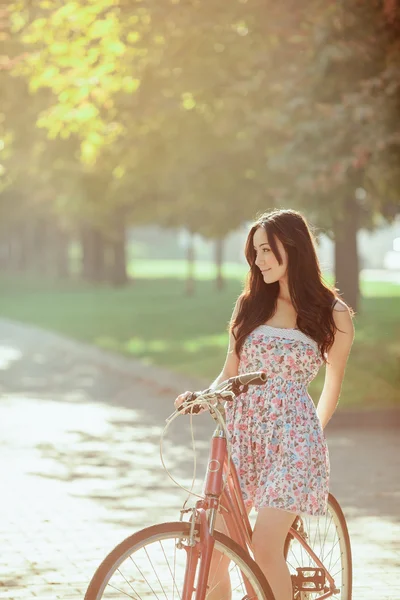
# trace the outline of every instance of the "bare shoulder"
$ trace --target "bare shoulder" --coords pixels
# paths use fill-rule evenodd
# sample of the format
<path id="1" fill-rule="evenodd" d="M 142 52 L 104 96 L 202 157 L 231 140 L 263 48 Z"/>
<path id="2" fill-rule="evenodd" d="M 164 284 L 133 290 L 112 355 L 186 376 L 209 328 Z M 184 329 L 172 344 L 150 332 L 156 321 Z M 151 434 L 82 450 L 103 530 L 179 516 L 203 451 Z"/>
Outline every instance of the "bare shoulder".
<path id="1" fill-rule="evenodd" d="M 243 301 L 243 295 L 241 295 L 237 298 L 233 311 L 232 318 L 236 318 L 240 311 Z"/>
<path id="2" fill-rule="evenodd" d="M 333 310 L 339 312 L 348 312 L 349 314 L 349 309 L 345 302 L 338 298 L 337 298 L 334 303 L 333 306 Z"/>
<path id="3" fill-rule="evenodd" d="M 333 318 L 336 326 L 338 330 L 342 333 L 349 333 L 354 337 L 354 327 L 351 309 L 347 305 L 345 302 L 338 298 L 333 305 Z"/>
<path id="4" fill-rule="evenodd" d="M 237 318 L 239 314 L 242 303 L 242 295 L 237 298 L 232 314 L 229 325 L 230 333 L 230 334 L 233 340 L 236 336 L 237 332 Z"/>

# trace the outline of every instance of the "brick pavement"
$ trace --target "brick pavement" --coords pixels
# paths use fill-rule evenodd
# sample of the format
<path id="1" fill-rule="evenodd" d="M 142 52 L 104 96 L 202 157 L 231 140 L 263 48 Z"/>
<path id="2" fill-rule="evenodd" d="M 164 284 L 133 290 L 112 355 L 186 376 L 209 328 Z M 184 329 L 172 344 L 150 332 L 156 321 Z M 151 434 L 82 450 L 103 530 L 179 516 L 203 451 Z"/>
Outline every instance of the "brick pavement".
<path id="1" fill-rule="evenodd" d="M 170 482 L 160 466 L 159 439 L 165 417 L 171 412 L 171 403 L 175 393 L 198 384 L 149 367 L 144 369 L 138 364 L 38 330 L 0 321 L 0 424 L 0 467 L 2 474 L 0 537 L 2 551 L 0 557 L 0 599 L 14 600 L 32 598 L 75 600 L 82 599 L 90 576 L 105 554 L 119 541 L 145 524 L 176 518 L 185 494 Z M 399 568 L 400 564 L 399 447 L 397 430 L 334 429 L 327 432 L 332 464 L 332 491 L 340 500 L 348 519 L 354 554 L 354 600 L 400 600 Z M 190 485 L 191 464 L 188 431 L 176 422 L 164 443 L 168 467 L 183 484 Z M 213 427 L 206 415 L 201 415 L 196 421 L 199 454 L 199 476 L 204 472 L 208 436 Z M 157 384 L 148 384 L 154 373 L 160 377 Z"/>

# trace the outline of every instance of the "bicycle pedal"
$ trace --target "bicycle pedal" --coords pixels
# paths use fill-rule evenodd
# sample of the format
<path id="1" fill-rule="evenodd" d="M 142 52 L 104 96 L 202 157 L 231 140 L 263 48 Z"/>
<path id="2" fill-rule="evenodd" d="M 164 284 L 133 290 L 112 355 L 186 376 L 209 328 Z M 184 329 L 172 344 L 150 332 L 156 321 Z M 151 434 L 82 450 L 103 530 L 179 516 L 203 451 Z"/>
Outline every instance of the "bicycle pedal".
<path id="1" fill-rule="evenodd" d="M 296 569 L 298 575 L 293 575 L 292 578 L 293 586 L 297 592 L 306 592 L 311 593 L 315 592 L 324 591 L 325 585 L 325 570 L 320 568 L 303 567 Z"/>

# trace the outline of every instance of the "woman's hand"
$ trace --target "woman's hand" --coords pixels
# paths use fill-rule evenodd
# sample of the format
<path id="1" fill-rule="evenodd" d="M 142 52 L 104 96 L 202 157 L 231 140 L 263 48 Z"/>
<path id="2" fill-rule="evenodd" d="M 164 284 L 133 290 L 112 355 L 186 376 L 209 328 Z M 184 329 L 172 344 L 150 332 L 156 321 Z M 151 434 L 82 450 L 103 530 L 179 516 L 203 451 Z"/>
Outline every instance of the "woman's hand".
<path id="1" fill-rule="evenodd" d="M 194 397 L 196 393 L 196 392 L 187 391 L 177 396 L 177 397 L 174 402 L 175 409 L 178 410 L 181 405 L 192 397 Z M 207 408 L 205 407 L 197 407 L 197 411 L 192 413 L 194 414 L 198 414 L 207 410 Z M 193 411 L 191 411 L 191 407 L 187 407 L 187 408 L 180 411 L 183 414 L 189 414 Z"/>

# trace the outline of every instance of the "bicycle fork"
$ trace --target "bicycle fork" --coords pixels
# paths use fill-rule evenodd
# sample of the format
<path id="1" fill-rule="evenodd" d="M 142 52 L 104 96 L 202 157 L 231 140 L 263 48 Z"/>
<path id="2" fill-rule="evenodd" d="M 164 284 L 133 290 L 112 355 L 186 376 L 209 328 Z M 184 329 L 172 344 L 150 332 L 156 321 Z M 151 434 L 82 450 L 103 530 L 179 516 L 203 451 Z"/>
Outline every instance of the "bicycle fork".
<path id="1" fill-rule="evenodd" d="M 208 577 L 209 575 L 212 556 L 214 548 L 214 537 L 210 534 L 206 511 L 201 508 L 196 510 L 196 514 L 193 517 L 197 516 L 197 522 L 200 521 L 200 540 L 194 542 L 194 545 L 189 545 L 185 547 L 187 554 L 187 559 L 185 576 L 182 596 L 182 600 L 192 600 L 193 596 L 193 592 L 195 592 L 194 600 L 205 600 L 207 592 Z M 198 568 L 197 584 L 195 588 L 195 577 Z"/>
<path id="2" fill-rule="evenodd" d="M 226 439 L 223 431 L 217 428 L 213 436 L 204 491 L 205 499 L 197 502 L 191 518 L 191 528 L 188 543 L 185 547 L 187 554 L 187 563 L 182 596 L 182 600 L 193 600 L 193 593 L 195 592 L 194 600 L 205 600 L 208 590 L 208 581 L 215 540 L 213 536 L 215 522 L 219 505 L 219 499 L 223 490 L 223 468 L 226 455 Z M 248 597 L 254 597 L 254 590 L 245 576 L 244 581 Z M 196 527 L 200 523 L 200 540 L 196 539 L 197 534 Z M 195 578 L 198 570 L 197 584 L 195 588 Z M 206 510 L 209 511 L 208 518 Z"/>
<path id="3" fill-rule="evenodd" d="M 192 595 L 195 590 L 195 600 L 206 600 L 208 579 L 215 540 L 213 536 L 214 527 L 219 503 L 219 497 L 222 492 L 222 478 L 224 459 L 226 452 L 226 439 L 219 434 L 218 428 L 213 436 L 204 491 L 206 499 L 196 503 L 196 507 L 192 512 L 190 535 L 186 548 L 187 556 L 187 563 L 182 596 L 182 600 L 192 600 Z M 200 540 L 196 541 L 196 524 L 200 524 Z M 194 588 L 195 579 L 197 568 L 198 573 L 196 588 Z M 208 519 L 206 510 L 210 510 Z"/>

